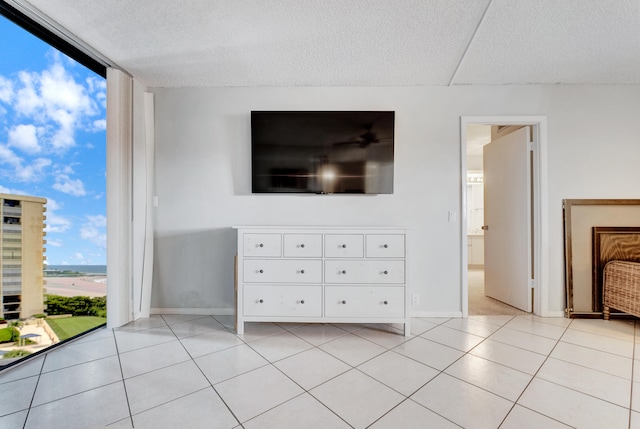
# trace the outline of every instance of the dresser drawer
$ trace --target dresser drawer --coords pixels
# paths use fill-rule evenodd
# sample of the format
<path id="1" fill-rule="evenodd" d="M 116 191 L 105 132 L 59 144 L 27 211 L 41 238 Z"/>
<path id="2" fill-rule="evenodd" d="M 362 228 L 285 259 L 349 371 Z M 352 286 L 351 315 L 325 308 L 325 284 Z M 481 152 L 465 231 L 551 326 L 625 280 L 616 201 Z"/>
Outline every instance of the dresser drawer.
<path id="1" fill-rule="evenodd" d="M 245 233 L 243 236 L 243 256 L 250 257 L 280 257 L 282 254 L 282 235 L 274 233 Z"/>
<path id="2" fill-rule="evenodd" d="M 402 284 L 405 282 L 405 268 L 404 261 L 399 260 L 325 260 L 325 283 L 332 284 Z"/>
<path id="3" fill-rule="evenodd" d="M 280 285 L 245 285 L 244 289 L 243 310 L 245 316 L 270 316 L 274 317 L 285 316 L 321 317 L 322 309 L 322 286 Z"/>
<path id="4" fill-rule="evenodd" d="M 336 258 L 362 258 L 364 255 L 364 235 L 356 234 L 325 234 L 325 257 Z"/>
<path id="5" fill-rule="evenodd" d="M 315 257 L 317 258 L 322 257 L 322 234 L 284 234 L 284 257 Z"/>
<path id="6" fill-rule="evenodd" d="M 322 283 L 322 260 L 307 260 L 301 259 L 291 260 L 245 259 L 243 266 L 243 280 L 247 283 Z"/>
<path id="7" fill-rule="evenodd" d="M 354 286 L 327 286 L 325 289 L 325 317 L 353 318 L 362 317 L 404 317 L 405 313 L 405 300 L 403 287 L 382 286 L 376 287 Z"/>
<path id="8" fill-rule="evenodd" d="M 405 256 L 405 236 L 401 234 L 368 234 L 366 237 L 366 257 L 371 258 L 401 258 Z"/>

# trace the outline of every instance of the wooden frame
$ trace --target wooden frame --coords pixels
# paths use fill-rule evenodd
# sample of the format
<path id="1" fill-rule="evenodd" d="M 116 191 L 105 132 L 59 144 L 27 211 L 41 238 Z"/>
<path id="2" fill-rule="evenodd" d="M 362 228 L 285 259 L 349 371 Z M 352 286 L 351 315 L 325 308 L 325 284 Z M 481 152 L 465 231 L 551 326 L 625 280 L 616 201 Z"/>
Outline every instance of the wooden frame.
<path id="1" fill-rule="evenodd" d="M 606 263 L 615 260 L 636 262 L 640 262 L 640 227 L 593 227 L 593 257 L 592 261 L 593 271 L 592 277 L 593 301 L 593 311 L 599 312 L 603 310 L 603 271 Z"/>
<path id="2" fill-rule="evenodd" d="M 598 303 L 594 301 L 593 272 L 592 262 L 593 254 L 592 242 L 593 232 L 593 227 L 640 227 L 640 199 L 564 199 L 563 207 L 566 306 L 565 315 L 570 318 L 583 317 L 589 317 L 593 318 L 602 317 L 601 304 L 598 310 Z"/>

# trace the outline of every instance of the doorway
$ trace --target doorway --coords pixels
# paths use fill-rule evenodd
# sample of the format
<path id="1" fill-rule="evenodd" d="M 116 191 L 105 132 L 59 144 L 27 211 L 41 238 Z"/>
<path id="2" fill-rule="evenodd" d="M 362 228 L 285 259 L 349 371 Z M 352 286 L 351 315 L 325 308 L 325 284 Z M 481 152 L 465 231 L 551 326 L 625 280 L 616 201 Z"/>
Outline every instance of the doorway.
<path id="1" fill-rule="evenodd" d="M 526 314 L 528 310 L 542 316 L 546 311 L 546 282 L 543 274 L 546 263 L 540 252 L 545 225 L 542 221 L 542 204 L 541 197 L 545 181 L 542 157 L 546 125 L 545 117 L 463 117 L 461 123 L 462 209 L 462 286 L 462 300 L 463 316 L 478 314 Z M 488 211 L 494 225 L 490 232 L 485 230 L 485 210 L 483 148 L 491 142 L 500 142 L 506 140 L 510 142 L 490 145 L 522 148 L 517 164 L 522 167 L 511 170 L 524 170 L 520 177 L 527 176 L 531 178 L 518 194 L 526 194 L 515 205 L 501 210 L 496 210 L 495 189 L 487 194 L 492 194 Z M 509 222 L 511 217 L 519 219 L 515 224 L 524 234 L 519 243 L 508 240 L 503 243 L 496 238 L 500 233 L 504 234 L 504 221 Z M 505 256 L 495 257 L 503 251 L 507 258 L 512 254 L 519 255 L 496 270 L 496 260 L 502 263 Z M 511 280 L 502 276 L 504 271 L 511 271 L 512 265 L 521 265 Z M 519 131 L 519 138 L 502 136 L 525 126 L 527 133 Z M 487 258 L 488 294 L 484 291 L 485 258 Z M 489 163 L 493 172 L 489 176 L 497 177 L 496 170 L 510 170 L 505 167 L 496 168 L 494 163 Z M 508 217 L 497 222 L 495 217 L 496 211 L 506 213 Z M 521 263 L 512 264 L 522 260 L 528 261 L 523 268 Z M 531 139 L 523 136 L 530 133 Z M 496 290 L 496 284 L 502 285 Z M 513 233 L 506 233 L 508 238 Z"/>

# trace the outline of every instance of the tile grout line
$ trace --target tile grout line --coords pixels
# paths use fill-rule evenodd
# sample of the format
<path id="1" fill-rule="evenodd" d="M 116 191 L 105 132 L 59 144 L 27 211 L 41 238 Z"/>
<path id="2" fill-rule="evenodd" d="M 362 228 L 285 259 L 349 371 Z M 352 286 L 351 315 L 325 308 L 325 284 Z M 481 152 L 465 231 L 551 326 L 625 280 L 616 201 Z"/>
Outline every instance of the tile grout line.
<path id="1" fill-rule="evenodd" d="M 300 388 L 303 392 L 279 404 L 278 404 L 264 411 L 244 422 L 240 422 L 240 420 L 236 418 L 244 429 L 244 424 L 272 410 L 305 394 L 307 394 L 350 427 L 354 428 L 334 411 L 321 401 L 308 390 L 293 379 L 282 370 L 275 365 L 275 363 L 268 359 L 256 349 L 250 345 L 250 342 L 246 342 L 242 339 L 243 343 L 268 362 L 268 364 Z M 312 387 L 315 388 L 355 368 L 349 364 L 323 350 L 318 346 L 297 335 L 292 330 L 286 329 L 277 323 L 273 323 L 285 331 L 293 335 L 297 338 L 311 345 L 311 348 L 298 352 L 274 362 L 278 362 L 313 349 L 317 349 L 348 365 L 350 369 L 329 379 L 317 386 Z M 350 335 L 354 334 L 345 330 L 345 335 L 326 342 L 325 344 L 335 340 Z M 271 337 L 279 333 L 275 333 L 261 338 Z M 268 365 L 266 365 L 259 367 L 262 368 Z"/>
<path id="2" fill-rule="evenodd" d="M 118 362 L 122 379 L 122 383 L 129 413 L 129 419 L 131 423 L 132 428 L 135 427 L 129 399 L 122 366 L 122 362 L 120 356 L 115 330 L 112 329 L 112 334 L 115 345 L 116 350 L 116 354 L 118 358 Z"/>
<path id="3" fill-rule="evenodd" d="M 517 404 L 518 405 L 523 406 L 518 403 L 524 394 L 536 377 L 555 349 L 571 325 L 573 321 L 571 319 L 570 323 L 565 326 L 562 335 L 557 339 L 555 344 L 551 350 L 547 354 L 545 358 L 541 364 L 535 372 L 525 387 L 513 403 L 513 405 L 509 411 L 505 416 L 498 427 L 502 426 Z M 544 416 L 550 419 L 556 421 L 560 422 L 552 417 L 541 413 L 540 411 L 529 409 L 536 413 Z M 559 423 L 567 424 L 563 422 Z M 530 408 L 524 407 L 528 409 Z"/>
<path id="4" fill-rule="evenodd" d="M 481 387 L 458 378 L 449 374 L 445 373 L 446 370 L 468 354 L 475 348 L 484 342 L 492 335 L 497 332 L 516 317 L 518 316 L 514 314 L 511 318 L 488 336 L 483 338 L 478 344 L 466 351 L 460 350 L 450 346 L 427 338 L 422 337 L 423 334 L 442 326 L 470 335 L 479 336 L 469 332 L 449 327 L 444 325 L 453 318 L 449 318 L 445 321 L 432 327 L 417 335 L 411 339 L 419 338 L 423 338 L 424 340 L 431 341 L 437 344 L 462 352 L 463 354 L 441 370 L 425 364 L 405 355 L 401 355 L 435 370 L 440 371 L 436 375 L 405 397 L 405 399 L 377 419 L 376 421 L 381 419 L 403 403 L 409 400 L 439 416 L 440 417 L 456 425 L 459 425 L 445 416 L 415 401 L 411 397 L 431 382 L 436 378 L 443 374 L 459 380 L 470 385 L 497 396 L 502 397 Z M 391 348 L 389 351 L 393 351 Z"/>
<path id="5" fill-rule="evenodd" d="M 167 325 L 187 354 L 193 363 L 204 378 L 211 387 L 215 393 L 222 402 L 229 412 L 242 428 L 244 428 L 243 424 L 238 417 L 233 411 L 215 387 L 211 382 L 195 360 L 195 359 L 183 343 L 181 338 L 178 338 L 173 329 L 166 321 Z M 219 322 L 214 316 L 209 316 L 219 323 L 226 329 L 226 326 Z M 201 389 L 190 394 L 192 394 L 200 391 L 205 389 Z M 188 396 L 190 395 L 186 395 L 181 398 Z M 173 400 L 181 399 L 177 398 Z M 190 337 L 184 337 L 187 338 L 192 338 Z"/>
<path id="6" fill-rule="evenodd" d="M 47 358 L 47 354 L 45 352 L 44 357 L 44 358 L 42 362 L 42 367 L 41 365 L 40 370 L 38 373 L 38 377 L 28 408 L 25 410 L 27 411 L 23 425 L 23 429 L 25 429 L 27 424 L 27 423 L 35 397 L 40 380 L 40 378 L 42 375 L 42 371 L 44 367 L 45 362 Z"/>
<path id="7" fill-rule="evenodd" d="M 302 393 L 257 415 L 246 421 L 247 422 L 256 418 L 261 415 L 274 409 L 306 393 L 346 424 L 352 428 L 354 427 L 343 418 L 325 404 L 308 390 L 293 379 L 282 370 L 275 365 L 275 363 L 265 357 L 248 343 L 245 344 L 250 347 L 250 348 L 268 362 L 269 364 L 303 390 Z M 330 353 L 320 348 L 320 345 L 316 345 L 297 335 L 292 331 L 287 329 L 276 323 L 275 324 L 296 337 L 304 341 L 312 346 L 311 348 L 295 353 L 292 355 L 278 360 L 277 362 L 284 360 L 290 357 L 298 355 L 312 349 L 317 349 L 322 352 L 327 354 L 348 366 L 350 369 L 326 380 L 318 385 L 313 387 L 312 390 L 350 371 L 357 368 Z M 326 344 L 351 335 L 363 339 L 363 338 L 356 335 L 357 331 L 353 332 L 347 331 L 342 328 L 337 327 L 345 331 L 345 335 L 333 339 L 321 344 L 321 345 Z"/>

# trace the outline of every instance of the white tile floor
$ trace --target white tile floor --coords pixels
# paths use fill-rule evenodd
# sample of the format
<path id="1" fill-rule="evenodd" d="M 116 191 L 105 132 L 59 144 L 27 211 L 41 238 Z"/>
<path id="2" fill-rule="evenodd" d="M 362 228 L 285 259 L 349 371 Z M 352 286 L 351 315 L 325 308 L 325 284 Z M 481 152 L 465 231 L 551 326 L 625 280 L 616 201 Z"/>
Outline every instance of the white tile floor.
<path id="1" fill-rule="evenodd" d="M 232 317 L 156 315 L 115 330 L 102 329 L 0 373 L 0 428 L 170 428 L 279 428 L 373 428 L 377 429 L 446 428 L 640 428 L 640 359 L 640 333 L 636 333 L 634 320 L 545 319 L 532 316 L 473 316 L 466 319 L 413 319 L 412 337 L 406 339 L 397 328 L 385 325 L 248 324 L 244 336 L 234 335 Z"/>

